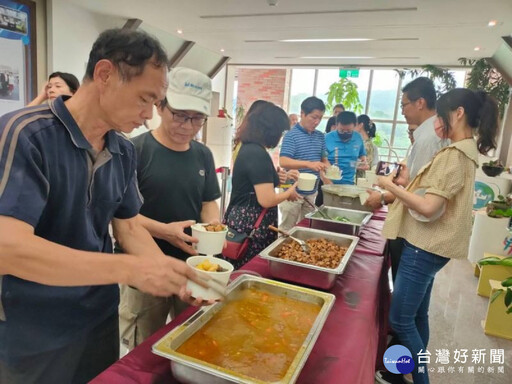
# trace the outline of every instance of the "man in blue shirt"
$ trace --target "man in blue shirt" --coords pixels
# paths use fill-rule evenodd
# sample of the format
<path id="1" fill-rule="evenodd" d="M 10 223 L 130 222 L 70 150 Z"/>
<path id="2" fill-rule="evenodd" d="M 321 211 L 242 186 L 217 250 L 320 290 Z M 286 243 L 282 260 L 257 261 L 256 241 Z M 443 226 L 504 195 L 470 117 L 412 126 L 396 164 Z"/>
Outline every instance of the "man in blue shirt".
<path id="1" fill-rule="evenodd" d="M 336 119 L 336 130 L 325 135 L 326 146 L 329 163 L 338 165 L 342 172 L 342 180 L 332 180 L 336 184 L 349 184 L 354 185 L 354 181 L 356 168 L 364 170 L 368 169 L 366 162 L 366 152 L 363 139 L 359 133 L 353 130 L 358 122 L 356 116 L 353 112 L 346 111 L 339 113 Z"/>
<path id="2" fill-rule="evenodd" d="M 167 57 L 159 42 L 142 31 L 114 29 L 103 32 L 94 44 L 89 57 L 83 84 L 73 97 L 59 98 L 49 104 L 15 111 L 0 117 L 0 383 L 86 383 L 118 359 L 119 335 L 117 308 L 119 301 L 118 283 L 127 284 L 154 295 L 167 296 L 180 293 L 183 300 L 192 302 L 185 288 L 188 278 L 200 282 L 194 271 L 183 262 L 164 255 L 148 233 L 136 218 L 142 202 L 137 185 L 135 148 L 122 134 L 130 132 L 152 116 L 154 105 L 164 99 L 167 87 Z M 108 230 L 110 221 L 117 239 L 127 254 L 112 254 L 112 245 Z"/>
<path id="3" fill-rule="evenodd" d="M 310 173 L 323 178 L 323 172 L 329 165 L 325 154 L 326 152 L 324 134 L 316 129 L 322 118 L 325 111 L 325 105 L 321 99 L 314 97 L 308 97 L 301 103 L 301 120 L 284 136 L 279 158 L 280 166 L 287 169 L 297 169 L 302 173 Z M 302 199 L 295 201 L 286 201 L 278 205 L 282 215 L 281 229 L 288 230 L 301 220 L 303 219 L 305 215 L 314 209 Z M 306 199 L 313 204 L 317 193 L 318 181 L 315 187 L 312 191 L 297 191 Z"/>

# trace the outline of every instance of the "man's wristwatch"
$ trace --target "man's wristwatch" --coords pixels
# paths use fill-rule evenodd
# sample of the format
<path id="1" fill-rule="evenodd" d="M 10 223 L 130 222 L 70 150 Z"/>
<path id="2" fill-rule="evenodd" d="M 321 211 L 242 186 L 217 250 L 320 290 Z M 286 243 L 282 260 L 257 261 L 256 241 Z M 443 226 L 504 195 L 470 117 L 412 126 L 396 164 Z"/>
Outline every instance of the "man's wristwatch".
<path id="1" fill-rule="evenodd" d="M 384 191 L 380 191 L 380 202 L 382 206 L 388 205 L 387 204 L 387 202 L 385 200 L 385 193 Z"/>

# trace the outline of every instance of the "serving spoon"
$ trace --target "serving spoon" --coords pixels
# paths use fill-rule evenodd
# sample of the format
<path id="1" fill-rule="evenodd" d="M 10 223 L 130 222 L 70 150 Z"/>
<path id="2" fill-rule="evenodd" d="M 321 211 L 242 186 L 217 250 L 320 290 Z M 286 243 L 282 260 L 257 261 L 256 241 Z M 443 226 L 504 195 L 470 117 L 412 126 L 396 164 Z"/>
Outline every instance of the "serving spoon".
<path id="1" fill-rule="evenodd" d="M 315 212 L 317 212 L 324 218 L 330 220 L 334 220 L 334 219 L 330 217 L 327 213 L 321 210 L 321 207 L 318 207 L 309 201 L 310 200 L 304 199 L 311 207 L 315 209 Z"/>
<path id="2" fill-rule="evenodd" d="M 298 243 L 303 251 L 308 254 L 310 253 L 310 249 L 306 242 L 290 235 L 289 233 L 271 225 L 267 227 L 271 230 L 281 234 L 292 239 L 293 240 Z"/>

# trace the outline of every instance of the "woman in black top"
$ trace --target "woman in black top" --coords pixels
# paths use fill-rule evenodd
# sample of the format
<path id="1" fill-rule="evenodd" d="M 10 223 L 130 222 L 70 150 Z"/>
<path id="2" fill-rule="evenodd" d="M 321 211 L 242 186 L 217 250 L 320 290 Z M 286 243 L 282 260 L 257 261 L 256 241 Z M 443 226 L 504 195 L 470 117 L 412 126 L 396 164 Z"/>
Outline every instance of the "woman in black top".
<path id="1" fill-rule="evenodd" d="M 289 128 L 288 116 L 282 109 L 267 101 L 247 116 L 247 122 L 240 133 L 242 145 L 233 166 L 232 187 L 231 199 L 224 220 L 229 227 L 241 233 L 249 234 L 263 209 L 267 207 L 267 211 L 249 246 L 247 253 L 240 260 L 228 260 L 237 268 L 243 265 L 276 239 L 276 234 L 268 229 L 268 225 L 277 226 L 277 205 L 285 200 L 295 200 L 299 198 L 295 185 L 283 192 L 277 194 L 275 190 L 279 183 L 279 178 L 271 159 L 266 149 L 274 147 L 278 144 L 284 130 Z"/>

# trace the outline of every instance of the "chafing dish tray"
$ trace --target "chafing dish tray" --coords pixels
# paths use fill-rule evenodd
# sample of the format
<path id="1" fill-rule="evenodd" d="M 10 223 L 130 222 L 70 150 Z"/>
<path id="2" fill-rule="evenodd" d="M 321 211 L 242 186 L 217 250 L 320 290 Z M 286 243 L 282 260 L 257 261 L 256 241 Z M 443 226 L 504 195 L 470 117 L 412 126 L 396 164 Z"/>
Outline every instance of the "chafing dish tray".
<path id="1" fill-rule="evenodd" d="M 316 211 L 310 212 L 305 217 L 311 220 L 311 227 L 319 229 L 332 231 L 338 233 L 342 233 L 357 236 L 361 227 L 368 223 L 373 214 L 370 212 L 336 207 L 332 207 L 323 205 Z M 336 220 L 336 218 L 343 218 L 347 221 Z"/>
<path id="2" fill-rule="evenodd" d="M 353 185 L 328 184 L 321 187 L 323 193 L 324 205 L 328 206 L 359 210 L 371 212 L 372 208 L 364 205 L 363 202 L 368 197 L 367 190 L 373 188 L 364 188 Z"/>
<path id="3" fill-rule="evenodd" d="M 215 304 L 209 307 L 203 307 L 185 322 L 171 331 L 153 345 L 152 349 L 155 354 L 171 359 L 171 367 L 174 377 L 182 383 L 193 384 L 216 384 L 233 383 L 262 384 L 267 382 L 246 376 L 225 368 L 205 362 L 178 352 L 177 349 L 202 328 L 228 303 L 233 300 L 244 290 L 254 289 L 279 296 L 291 298 L 305 303 L 316 304 L 320 309 L 313 322 L 310 329 L 283 377 L 278 381 L 271 381 L 276 384 L 294 383 L 305 363 L 320 333 L 335 300 L 334 295 L 267 279 L 244 274 L 231 283 L 228 287 L 226 301 Z"/>
<path id="4" fill-rule="evenodd" d="M 277 256 L 283 245 L 292 241 L 291 239 L 283 237 L 279 238 L 260 253 L 261 257 L 269 261 L 270 273 L 272 277 L 296 283 L 327 290 L 332 288 L 335 282 L 337 276 L 343 273 L 360 238 L 354 236 L 336 233 L 309 228 L 295 227 L 288 232 L 293 236 L 303 240 L 322 238 L 332 241 L 338 245 L 348 248 L 339 265 L 335 268 L 327 268 L 284 259 L 277 257 Z"/>

